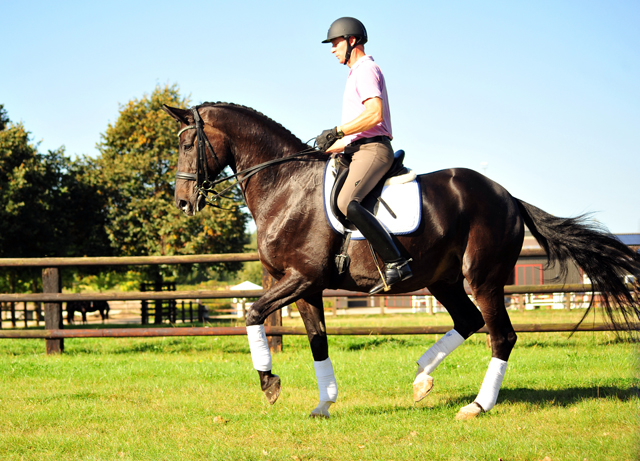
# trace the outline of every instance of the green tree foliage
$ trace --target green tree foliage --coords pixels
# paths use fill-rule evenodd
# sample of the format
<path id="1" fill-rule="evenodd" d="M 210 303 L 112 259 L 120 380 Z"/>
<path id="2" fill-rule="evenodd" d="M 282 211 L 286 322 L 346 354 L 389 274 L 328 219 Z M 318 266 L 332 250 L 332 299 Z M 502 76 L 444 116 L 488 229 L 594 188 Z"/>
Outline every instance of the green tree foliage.
<path id="1" fill-rule="evenodd" d="M 177 124 L 161 109 L 163 104 L 178 107 L 187 107 L 188 100 L 181 97 L 175 85 L 155 88 L 151 94 L 131 101 L 121 106 L 119 116 L 115 123 L 109 125 L 98 146 L 101 155 L 98 161 L 100 173 L 101 187 L 108 196 L 108 215 L 107 232 L 114 252 L 118 255 L 162 255 L 242 252 L 247 239 L 246 234 L 247 214 L 236 205 L 241 205 L 240 198 L 236 196 L 233 200 L 223 200 L 222 205 L 226 208 L 232 207 L 233 211 L 207 208 L 193 217 L 186 217 L 174 204 L 174 185 L 178 154 Z M 226 265 L 225 269 L 238 269 L 240 265 Z"/>
<path id="2" fill-rule="evenodd" d="M 104 230 L 105 212 L 100 193 L 92 182 L 90 174 L 91 167 L 85 159 L 71 160 L 65 156 L 63 148 L 43 154 L 38 153 L 37 146 L 29 142 L 29 133 L 21 123 L 11 123 L 4 109 L 0 106 L 0 193 L 0 200 L 3 205 L 0 209 L 0 257 L 8 258 L 31 257 L 101 255 L 109 250 L 108 240 Z M 35 278 L 39 279 L 39 269 L 11 270 L 3 269 L 0 284 L 7 284 L 12 290 L 37 289 L 32 283 Z"/>

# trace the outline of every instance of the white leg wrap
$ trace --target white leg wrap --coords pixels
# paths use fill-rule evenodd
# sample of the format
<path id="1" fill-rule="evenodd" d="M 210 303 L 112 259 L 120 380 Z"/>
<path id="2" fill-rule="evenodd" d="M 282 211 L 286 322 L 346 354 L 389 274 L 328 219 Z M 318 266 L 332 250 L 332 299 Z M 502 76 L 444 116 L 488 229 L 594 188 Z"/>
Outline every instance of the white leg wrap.
<path id="1" fill-rule="evenodd" d="M 337 400 L 338 392 L 337 384 L 331 360 L 328 357 L 326 360 L 318 362 L 319 361 L 314 361 L 315 372 L 318 384 L 319 394 L 319 399 L 320 403 L 325 402 L 334 402 Z"/>
<path id="2" fill-rule="evenodd" d="M 271 354 L 267 340 L 264 325 L 254 325 L 246 327 L 249 344 L 254 368 L 259 371 L 270 371 L 272 368 L 272 361 Z"/>
<path id="3" fill-rule="evenodd" d="M 491 360 L 483 382 L 479 393 L 475 401 L 475 402 L 479 404 L 485 412 L 491 410 L 494 406 L 497 400 L 498 394 L 505 375 L 508 363 L 500 359 L 494 357 Z"/>
<path id="4" fill-rule="evenodd" d="M 321 417 L 330 418 L 329 408 L 330 406 L 333 402 L 327 401 L 320 401 L 318 406 L 311 412 L 310 416 L 313 417 Z"/>
<path id="5" fill-rule="evenodd" d="M 439 364 L 454 350 L 463 343 L 465 339 L 454 329 L 453 329 L 448 332 L 430 348 L 423 354 L 417 362 L 420 368 L 428 374 L 434 371 Z"/>

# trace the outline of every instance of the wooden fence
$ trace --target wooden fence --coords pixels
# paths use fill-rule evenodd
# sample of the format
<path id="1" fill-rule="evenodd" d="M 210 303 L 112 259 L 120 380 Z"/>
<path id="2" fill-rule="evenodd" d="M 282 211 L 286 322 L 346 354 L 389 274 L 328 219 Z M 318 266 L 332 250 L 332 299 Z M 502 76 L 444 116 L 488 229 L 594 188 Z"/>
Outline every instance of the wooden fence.
<path id="1" fill-rule="evenodd" d="M 0 267 L 43 267 L 42 274 L 43 293 L 32 293 L 20 294 L 10 293 L 0 294 L 0 302 L 18 303 L 35 302 L 44 303 L 44 330 L 0 330 L 0 338 L 46 338 L 46 352 L 52 354 L 63 352 L 63 338 L 86 337 L 124 337 L 246 335 L 245 327 L 159 328 L 129 328 L 89 330 L 72 329 L 64 330 L 62 320 L 61 301 L 164 300 L 214 299 L 235 298 L 256 298 L 263 295 L 264 290 L 241 290 L 152 291 L 79 294 L 61 292 L 60 267 L 79 266 L 109 266 L 207 263 L 257 261 L 257 253 L 180 256 L 56 258 L 0 259 Z M 430 334 L 447 332 L 452 326 L 432 327 L 327 328 L 328 334 L 363 335 Z M 587 293 L 591 291 L 591 285 L 574 284 L 566 285 L 505 286 L 506 295 L 541 293 Z M 277 351 L 282 349 L 282 335 L 306 335 L 303 328 L 282 328 L 281 310 L 270 316 L 265 325 L 272 349 Z M 576 330 L 575 324 L 548 324 L 544 325 L 513 325 L 517 332 L 551 332 Z M 367 297 L 367 294 L 338 290 L 325 290 L 323 297 Z M 576 331 L 599 331 L 614 329 L 609 325 L 583 325 Z M 265 272 L 262 283 L 266 290 L 274 282 Z M 431 296 L 428 290 L 423 289 L 404 296 Z M 541 251 L 523 250 L 522 255 L 545 255 Z M 565 296 L 569 303 L 570 296 Z"/>

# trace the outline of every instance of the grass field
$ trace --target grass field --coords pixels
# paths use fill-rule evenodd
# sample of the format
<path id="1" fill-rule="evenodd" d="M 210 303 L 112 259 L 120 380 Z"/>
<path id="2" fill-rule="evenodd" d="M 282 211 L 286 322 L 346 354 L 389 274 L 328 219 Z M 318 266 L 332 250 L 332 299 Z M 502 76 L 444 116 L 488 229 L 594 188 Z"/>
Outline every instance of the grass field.
<path id="1" fill-rule="evenodd" d="M 64 356 L 46 357 L 42 340 L 0 340 L 0 460 L 200 460 L 208 459 L 295 460 L 545 460 L 639 460 L 638 344 L 615 338 L 613 333 L 541 334 L 520 334 L 496 407 L 473 421 L 454 421 L 458 409 L 475 398 L 490 358 L 483 334 L 472 338 L 456 351 L 434 372 L 435 389 L 423 402 L 413 405 L 411 387 L 418 357 L 436 340 L 436 336 L 330 337 L 330 352 L 340 388 L 339 402 L 332 407 L 332 420 L 316 420 L 306 417 L 318 400 L 311 354 L 305 337 L 284 337 L 284 352 L 274 356 L 274 372 L 281 376 L 284 390 L 275 406 L 269 406 L 259 388 L 256 372 L 252 368 L 246 337 L 125 339 L 66 339 Z M 448 315 L 429 316 L 425 314 L 326 318 L 329 326 L 449 324 Z M 568 322 L 580 313 L 559 311 L 513 313 L 512 323 Z M 285 319 L 285 325 L 301 325 L 300 319 Z"/>

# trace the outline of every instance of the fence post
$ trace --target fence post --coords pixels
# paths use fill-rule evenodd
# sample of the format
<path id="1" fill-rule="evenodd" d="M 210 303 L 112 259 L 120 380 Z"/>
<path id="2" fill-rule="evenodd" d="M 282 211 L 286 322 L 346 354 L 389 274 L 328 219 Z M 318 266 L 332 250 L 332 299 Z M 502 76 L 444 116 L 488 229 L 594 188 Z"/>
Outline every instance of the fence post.
<path id="1" fill-rule="evenodd" d="M 44 307 L 45 315 L 45 329 L 63 329 L 62 308 L 62 303 L 45 303 Z M 55 267 L 53 268 L 44 268 L 42 271 L 43 293 L 61 293 L 61 281 L 59 268 Z M 46 339 L 46 354 L 61 354 L 64 350 L 64 339 L 52 340 Z"/>
<path id="2" fill-rule="evenodd" d="M 571 308 L 571 293 L 565 293 L 565 308 L 566 310 L 570 310 Z"/>
<path id="3" fill-rule="evenodd" d="M 282 336 L 267 336 L 267 338 L 271 352 L 275 353 L 277 352 L 281 352 L 283 347 Z M 282 326 L 282 313 L 280 309 L 268 316 L 264 323 L 265 326 Z M 275 280 L 270 275 L 263 267 L 262 284 L 264 290 L 268 289 L 275 284 Z"/>

